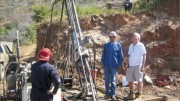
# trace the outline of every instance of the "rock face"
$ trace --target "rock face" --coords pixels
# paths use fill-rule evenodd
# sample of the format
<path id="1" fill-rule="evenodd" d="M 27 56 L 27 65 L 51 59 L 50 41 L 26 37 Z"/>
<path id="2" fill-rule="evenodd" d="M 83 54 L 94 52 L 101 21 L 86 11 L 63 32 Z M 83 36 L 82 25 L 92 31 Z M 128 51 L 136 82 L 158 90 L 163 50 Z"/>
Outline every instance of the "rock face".
<path id="1" fill-rule="evenodd" d="M 176 4 L 180 1 L 176 0 L 165 0 L 169 2 L 164 4 L 155 11 L 150 12 L 142 14 L 128 15 L 115 14 L 109 15 L 104 14 L 99 16 L 88 16 L 81 18 L 79 18 L 81 29 L 82 27 L 83 36 L 85 36 L 89 35 L 93 37 L 96 43 L 98 49 L 97 58 L 97 63 L 100 63 L 102 47 L 105 42 L 108 42 L 108 38 L 107 34 L 112 30 L 116 31 L 118 35 L 117 40 L 118 41 L 122 44 L 123 48 L 124 56 L 127 57 L 128 48 L 131 43 L 131 35 L 133 32 L 137 32 L 141 34 L 141 40 L 144 44 L 146 46 L 147 52 L 147 60 L 146 64 L 151 67 L 152 71 L 151 73 L 160 73 L 167 68 L 172 70 L 176 70 L 180 71 L 180 35 L 180 21 L 178 16 L 179 12 L 179 5 Z M 39 50 L 43 46 L 47 45 L 47 47 L 53 46 L 51 47 L 56 51 L 57 48 L 52 45 L 57 46 L 57 39 L 59 43 L 60 41 L 59 47 L 63 47 L 64 41 L 65 43 L 66 38 L 62 36 L 58 39 L 57 34 L 59 33 L 58 30 L 58 24 L 53 26 L 55 26 L 55 27 L 54 31 L 51 37 L 52 41 L 47 42 L 50 37 L 47 33 L 49 33 L 44 30 L 47 28 L 49 27 L 41 27 L 45 29 L 40 29 L 38 31 L 38 37 L 37 50 Z M 170 3 L 170 5 L 175 5 L 175 7 L 167 9 L 167 3 Z M 64 30 L 66 28 L 64 24 L 62 29 Z M 126 65 L 126 61 L 125 59 L 124 65 Z M 45 42 L 44 39 L 43 39 L 46 35 Z M 169 12 L 172 10 L 174 12 Z M 59 51 L 61 51 L 60 48 Z"/>

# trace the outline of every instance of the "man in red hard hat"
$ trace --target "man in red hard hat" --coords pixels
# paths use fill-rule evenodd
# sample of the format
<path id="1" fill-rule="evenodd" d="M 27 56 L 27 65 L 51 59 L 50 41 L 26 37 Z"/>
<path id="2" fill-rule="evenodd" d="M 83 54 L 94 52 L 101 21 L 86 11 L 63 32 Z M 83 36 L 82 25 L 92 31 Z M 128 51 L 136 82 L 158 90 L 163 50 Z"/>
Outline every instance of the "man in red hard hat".
<path id="1" fill-rule="evenodd" d="M 37 57 L 39 60 L 38 62 L 33 64 L 31 68 L 31 79 L 32 87 L 30 96 L 31 100 L 32 101 L 53 101 L 53 95 L 57 93 L 58 88 L 61 81 L 56 69 L 53 65 L 49 64 L 48 62 L 51 57 L 51 52 L 48 48 L 44 48 L 38 53 Z M 53 91 L 50 91 L 51 87 L 51 83 L 52 85 L 53 83 L 54 87 Z"/>

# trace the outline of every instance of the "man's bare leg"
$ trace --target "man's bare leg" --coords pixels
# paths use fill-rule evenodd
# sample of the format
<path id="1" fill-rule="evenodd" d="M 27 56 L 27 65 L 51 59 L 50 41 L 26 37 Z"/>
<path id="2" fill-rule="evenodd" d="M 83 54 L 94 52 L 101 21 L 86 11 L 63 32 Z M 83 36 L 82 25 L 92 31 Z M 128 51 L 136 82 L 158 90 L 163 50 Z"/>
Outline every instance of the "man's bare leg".
<path id="1" fill-rule="evenodd" d="M 143 82 L 138 82 L 138 93 L 136 94 L 136 98 L 141 99 L 142 92 L 143 88 Z"/>
<path id="2" fill-rule="evenodd" d="M 133 82 L 129 82 L 129 86 L 130 92 L 134 92 L 134 83 Z"/>
<path id="3" fill-rule="evenodd" d="M 135 99 L 134 88 L 134 83 L 133 82 L 129 82 L 129 85 L 130 93 L 127 98 L 130 100 L 131 100 Z"/>
<path id="4" fill-rule="evenodd" d="M 143 82 L 138 82 L 138 93 L 141 94 L 142 94 L 143 84 Z"/>

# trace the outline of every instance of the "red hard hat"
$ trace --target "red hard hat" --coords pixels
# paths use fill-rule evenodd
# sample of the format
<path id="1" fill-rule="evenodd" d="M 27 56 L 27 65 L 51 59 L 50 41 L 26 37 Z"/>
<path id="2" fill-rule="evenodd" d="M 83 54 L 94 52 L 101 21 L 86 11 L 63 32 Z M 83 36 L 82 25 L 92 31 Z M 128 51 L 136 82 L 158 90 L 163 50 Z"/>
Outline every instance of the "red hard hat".
<path id="1" fill-rule="evenodd" d="M 40 60 L 44 61 L 48 61 L 50 59 L 51 55 L 51 53 L 50 49 L 46 48 L 43 48 L 38 54 L 37 58 Z"/>

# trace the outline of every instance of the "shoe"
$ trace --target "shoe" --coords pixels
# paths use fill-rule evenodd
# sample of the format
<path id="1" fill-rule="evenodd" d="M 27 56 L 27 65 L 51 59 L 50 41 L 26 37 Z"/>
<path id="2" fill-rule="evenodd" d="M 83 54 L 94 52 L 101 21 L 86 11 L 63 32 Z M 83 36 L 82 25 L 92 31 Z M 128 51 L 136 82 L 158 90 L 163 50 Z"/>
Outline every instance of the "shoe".
<path id="1" fill-rule="evenodd" d="M 109 96 L 105 95 L 104 98 L 105 99 L 109 99 Z"/>
<path id="2" fill-rule="evenodd" d="M 111 96 L 112 101 L 113 100 L 116 100 L 115 94 L 114 96 Z"/>
<path id="3" fill-rule="evenodd" d="M 134 93 L 132 92 L 131 91 L 127 97 L 128 100 L 134 100 L 136 98 Z"/>
<path id="4" fill-rule="evenodd" d="M 141 99 L 142 98 L 142 94 L 138 93 L 136 93 L 135 96 L 136 99 Z"/>

